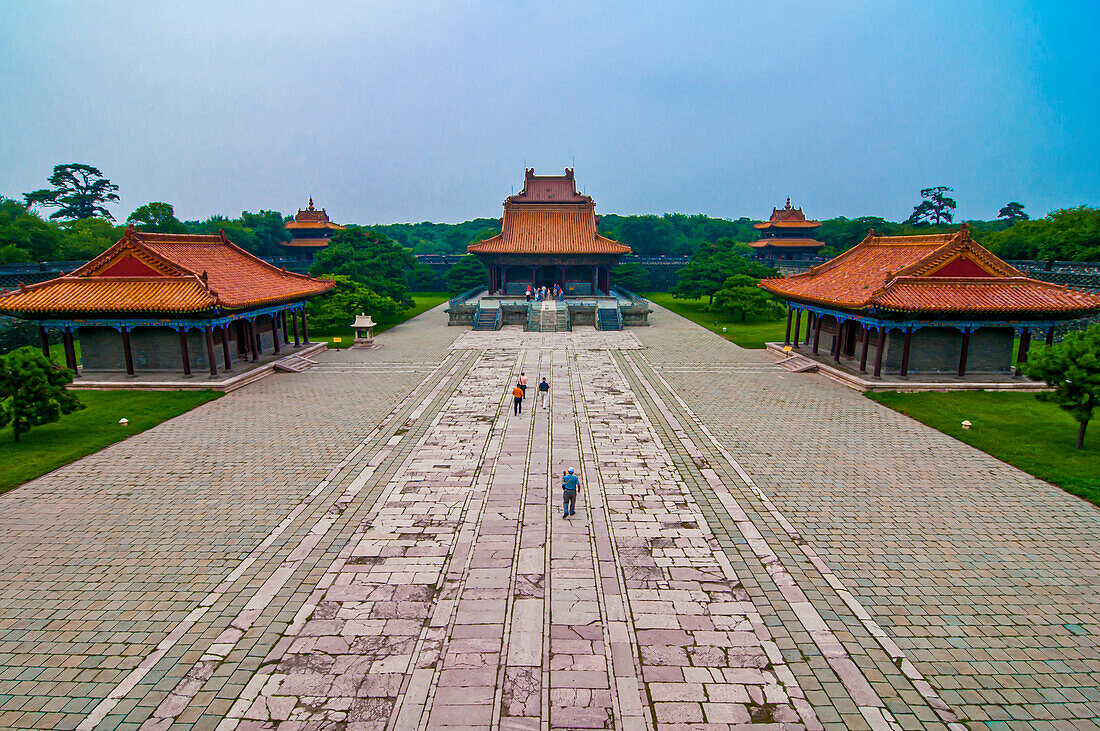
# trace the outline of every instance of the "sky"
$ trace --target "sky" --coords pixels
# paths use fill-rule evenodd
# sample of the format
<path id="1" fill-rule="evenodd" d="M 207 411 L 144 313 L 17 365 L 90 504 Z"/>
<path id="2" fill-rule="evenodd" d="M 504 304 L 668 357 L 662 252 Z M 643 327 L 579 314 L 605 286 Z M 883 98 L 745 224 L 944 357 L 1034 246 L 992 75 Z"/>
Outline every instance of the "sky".
<path id="1" fill-rule="evenodd" d="M 54 164 L 74 162 L 93 164 L 120 187 L 121 201 L 110 208 L 119 221 L 147 201 L 167 201 L 184 220 L 266 209 L 292 213 L 310 196 L 338 222 L 362 224 L 499 217 L 503 198 L 522 187 L 524 166 L 549 175 L 574 166 L 578 185 L 595 198 L 598 213 L 704 213 L 712 216 L 765 218 L 789 196 L 812 217 L 877 215 L 896 221 L 908 216 L 925 186 L 951 185 L 961 218 L 993 218 L 1007 201 L 1020 201 L 1034 217 L 1065 206 L 1100 204 L 1100 54 L 1095 53 L 1100 4 L 1093 1 L 759 2 L 603 2 L 239 1 L 5 0 L 0 9 L 0 195 L 13 197 L 44 186 Z"/>

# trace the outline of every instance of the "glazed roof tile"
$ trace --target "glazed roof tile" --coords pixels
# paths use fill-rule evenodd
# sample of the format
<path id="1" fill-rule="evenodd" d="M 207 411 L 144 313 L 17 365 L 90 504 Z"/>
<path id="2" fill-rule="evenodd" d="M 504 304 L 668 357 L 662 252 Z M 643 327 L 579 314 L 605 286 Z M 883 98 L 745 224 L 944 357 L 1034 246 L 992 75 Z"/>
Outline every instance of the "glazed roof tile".
<path id="1" fill-rule="evenodd" d="M 251 255 L 230 242 L 224 235 L 194 235 L 143 233 L 130 227 L 120 241 L 89 262 L 68 275 L 20 289 L 0 297 L 0 313 L 11 314 L 67 313 L 88 315 L 143 311 L 161 313 L 192 313 L 216 309 L 239 310 L 300 300 L 330 290 L 334 283 L 279 269 Z M 118 271 L 140 271 L 144 276 L 115 276 Z M 126 267 L 130 259 L 141 263 L 136 267 Z"/>
<path id="2" fill-rule="evenodd" d="M 777 247 L 819 247 L 824 246 L 823 242 L 814 239 L 797 237 L 767 237 L 755 241 L 749 242 L 749 246 L 754 248 Z"/>
<path id="3" fill-rule="evenodd" d="M 754 228 L 762 230 L 777 228 L 785 228 L 804 229 L 821 227 L 821 222 L 807 219 L 802 209 L 792 207 L 790 197 L 788 197 L 784 209 L 774 208 L 769 220 L 765 222 L 754 224 Z"/>
<path id="4" fill-rule="evenodd" d="M 1061 312 L 1100 310 L 1100 297 L 1029 278 L 971 240 L 965 223 L 956 233 L 884 237 L 871 233 L 859 244 L 831 260 L 804 273 L 785 278 L 762 280 L 761 287 L 781 297 L 794 301 L 853 310 L 883 310 L 962 313 Z M 969 259 L 987 276 L 960 277 L 937 276 L 936 272 L 955 259 Z"/>

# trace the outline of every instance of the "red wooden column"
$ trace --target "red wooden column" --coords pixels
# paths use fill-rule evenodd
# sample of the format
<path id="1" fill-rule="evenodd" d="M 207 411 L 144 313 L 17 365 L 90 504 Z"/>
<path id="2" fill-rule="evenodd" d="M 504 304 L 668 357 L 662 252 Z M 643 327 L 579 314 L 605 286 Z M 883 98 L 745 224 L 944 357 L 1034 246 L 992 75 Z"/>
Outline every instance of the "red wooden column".
<path id="1" fill-rule="evenodd" d="M 500 286 L 501 292 L 503 295 L 506 291 L 507 279 L 507 269 L 504 265 L 501 268 L 501 281 Z"/>
<path id="2" fill-rule="evenodd" d="M 819 354 L 819 348 L 821 328 L 821 317 L 818 313 L 815 317 L 815 323 L 813 341 L 813 347 L 812 351 L 815 355 Z"/>
<path id="3" fill-rule="evenodd" d="M 256 349 L 255 326 L 253 321 L 245 320 L 243 322 L 248 351 L 252 361 L 258 360 L 258 354 Z"/>
<path id="4" fill-rule="evenodd" d="M 1052 327 L 1047 329 L 1045 341 L 1045 345 L 1049 346 L 1053 344 L 1054 332 L 1054 328 Z"/>
<path id="5" fill-rule="evenodd" d="M 48 359 L 50 358 L 50 350 L 47 332 L 45 328 L 39 325 L 38 330 L 41 350 L 44 356 Z"/>
<path id="6" fill-rule="evenodd" d="M 291 311 L 291 317 L 293 325 L 294 341 L 294 347 L 296 348 L 300 347 L 299 335 L 298 320 L 297 311 Z"/>
<path id="7" fill-rule="evenodd" d="M 191 369 L 188 346 L 187 339 L 187 328 L 183 326 L 180 330 L 180 339 L 181 357 L 183 365 L 183 371 L 185 375 L 190 376 L 191 374 Z"/>
<path id="8" fill-rule="evenodd" d="M 881 377 L 881 371 L 885 342 L 886 331 L 885 326 L 880 326 L 876 328 L 877 340 L 876 353 L 873 376 L 877 379 Z"/>
<path id="9" fill-rule="evenodd" d="M 302 342 L 306 345 L 310 344 L 308 337 L 308 329 L 306 317 L 306 311 L 304 308 L 301 310 L 302 330 Z"/>
<path id="10" fill-rule="evenodd" d="M 280 338 L 278 326 L 278 318 L 274 315 L 270 315 L 271 321 L 273 340 L 273 350 L 274 354 L 280 354 L 279 338 Z"/>
<path id="11" fill-rule="evenodd" d="M 836 363 L 840 364 L 843 345 L 843 341 L 847 325 L 847 321 L 839 321 L 838 319 L 835 329 L 834 347 L 833 358 Z"/>
<path id="12" fill-rule="evenodd" d="M 227 327 L 224 323 L 220 328 L 221 332 L 221 340 L 223 351 L 224 366 L 226 371 L 231 370 L 232 366 L 228 333 Z"/>
<path id="13" fill-rule="evenodd" d="M 907 377 L 910 351 L 911 339 L 913 328 L 910 326 L 906 326 L 905 331 L 903 345 L 902 359 L 901 363 L 900 372 L 900 377 Z"/>
<path id="14" fill-rule="evenodd" d="M 66 367 L 76 373 L 78 372 L 78 366 L 75 354 L 75 349 L 73 336 L 71 328 L 65 327 L 63 331 L 63 346 L 66 362 Z M 130 353 L 127 349 L 127 355 Z"/>
<path id="15" fill-rule="evenodd" d="M 957 376 L 961 378 L 965 376 L 969 342 L 970 334 L 971 331 L 969 327 L 963 328 L 963 332 L 959 364 Z"/>
<path id="16" fill-rule="evenodd" d="M 1026 327 L 1022 329 L 1017 357 L 1017 364 L 1014 371 L 1014 376 L 1018 377 L 1022 375 L 1022 366 L 1027 362 L 1031 336 L 1030 329 Z"/>
<path id="17" fill-rule="evenodd" d="M 258 360 L 259 356 L 262 355 L 262 346 L 258 326 L 258 318 L 251 320 L 251 329 L 254 346 L 255 359 Z"/>
<path id="18" fill-rule="evenodd" d="M 281 314 L 281 319 L 283 336 L 285 345 L 290 345 L 290 336 L 289 331 L 287 325 L 287 311 L 283 310 Z"/>
<path id="19" fill-rule="evenodd" d="M 809 311 L 807 317 L 807 321 L 804 345 L 810 345 L 813 326 L 816 316 L 812 311 Z"/>
<path id="20" fill-rule="evenodd" d="M 868 352 L 870 329 L 866 324 L 862 324 L 862 336 L 861 353 L 859 365 L 859 371 L 866 374 L 866 367 Z"/>
<path id="21" fill-rule="evenodd" d="M 131 346 L 129 330 L 127 327 L 122 327 L 121 332 L 127 374 L 132 376 L 135 374 Z M 70 341 L 71 344 L 71 335 L 69 335 Z"/>
<path id="22" fill-rule="evenodd" d="M 788 305 L 788 310 L 786 324 L 786 328 L 784 344 L 785 346 L 791 344 L 791 333 L 793 312 L 792 308 Z"/>
<path id="23" fill-rule="evenodd" d="M 214 348 L 214 344 L 211 325 L 206 325 L 204 331 L 209 367 L 210 376 L 217 376 L 217 365 Z"/>
<path id="24" fill-rule="evenodd" d="M 793 339 L 793 343 L 794 347 L 798 347 L 799 341 L 799 334 L 801 319 L 801 310 L 795 310 L 795 315 Z"/>

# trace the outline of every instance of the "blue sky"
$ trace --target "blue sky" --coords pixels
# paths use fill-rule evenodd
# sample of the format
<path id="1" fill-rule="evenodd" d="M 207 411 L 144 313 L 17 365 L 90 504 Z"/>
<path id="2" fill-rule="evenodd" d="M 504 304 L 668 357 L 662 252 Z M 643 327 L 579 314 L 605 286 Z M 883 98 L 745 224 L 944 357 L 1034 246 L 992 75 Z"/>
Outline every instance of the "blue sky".
<path id="1" fill-rule="evenodd" d="M 93 163 L 122 188 L 117 218 L 152 199 L 173 203 L 181 219 L 267 208 L 291 213 L 310 196 L 342 222 L 450 221 L 499 216 L 502 199 L 522 184 L 524 164 L 546 173 L 575 165 L 577 178 L 603 213 L 679 212 L 765 217 L 789 195 L 813 217 L 875 215 L 904 219 L 918 200 L 920 187 L 952 185 L 962 218 L 991 218 L 1008 200 L 1020 200 L 1034 216 L 1065 206 L 1100 203 L 1100 55 L 1096 51 L 1099 2 L 417 2 L 145 2 L 7 0 L 0 12 L 0 194 L 12 196 L 43 186 L 52 166 L 65 161 Z"/>

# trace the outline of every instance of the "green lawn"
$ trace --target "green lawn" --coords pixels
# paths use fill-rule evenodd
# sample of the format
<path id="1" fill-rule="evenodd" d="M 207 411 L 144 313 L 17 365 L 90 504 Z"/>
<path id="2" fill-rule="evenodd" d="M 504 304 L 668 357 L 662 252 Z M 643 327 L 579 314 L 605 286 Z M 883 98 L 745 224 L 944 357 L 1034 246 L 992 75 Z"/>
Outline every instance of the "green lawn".
<path id="1" fill-rule="evenodd" d="M 395 319 L 386 321 L 379 321 L 374 330 L 376 335 L 448 301 L 452 295 L 445 293 L 418 293 L 413 296 L 414 306 Z M 349 347 L 354 339 L 354 333 L 350 328 L 334 332 L 321 332 L 315 333 L 311 330 L 310 334 L 311 340 L 318 342 L 323 341 L 328 341 L 331 348 L 336 346 L 332 342 L 332 337 L 338 337 L 342 339 L 339 345 L 340 349 Z"/>
<path id="2" fill-rule="evenodd" d="M 915 393 L 881 392 L 865 394 L 870 398 L 986 452 L 1035 476 L 1060 486 L 1069 492 L 1100 505 L 1100 425 L 1090 425 L 1083 450 L 1074 449 L 1079 424 L 1068 414 L 1053 404 L 1038 401 L 1034 393 L 982 392 L 937 392 Z M 970 430 L 964 430 L 960 424 L 965 420 L 972 422 Z"/>
<path id="3" fill-rule="evenodd" d="M 197 391 L 78 391 L 77 396 L 88 408 L 63 417 L 58 422 L 33 428 L 14 443 L 11 428 L 0 430 L 0 493 L 140 432 L 223 395 L 215 391 Z M 128 418 L 129 424 L 125 427 L 118 424 L 120 418 Z"/>
<path id="4" fill-rule="evenodd" d="M 733 316 L 707 310 L 707 299 L 675 299 L 668 293 L 654 293 L 645 296 L 651 301 L 665 307 L 745 348 L 764 348 L 766 342 L 782 342 L 785 336 L 786 320 L 749 320 L 743 323 Z M 726 331 L 721 331 L 724 326 Z"/>

